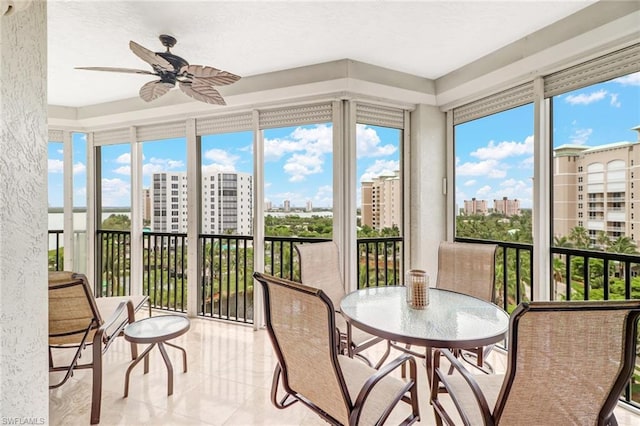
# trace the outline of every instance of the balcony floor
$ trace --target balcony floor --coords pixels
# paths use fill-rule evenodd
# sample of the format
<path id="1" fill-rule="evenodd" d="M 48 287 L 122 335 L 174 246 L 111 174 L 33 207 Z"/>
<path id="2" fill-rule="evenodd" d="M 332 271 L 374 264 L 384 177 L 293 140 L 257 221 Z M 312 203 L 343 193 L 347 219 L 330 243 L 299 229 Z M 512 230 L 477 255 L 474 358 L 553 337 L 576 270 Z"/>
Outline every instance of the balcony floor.
<path id="1" fill-rule="evenodd" d="M 214 425 L 326 425 L 324 421 L 309 409 L 298 403 L 285 410 L 278 410 L 270 403 L 269 394 L 275 358 L 266 330 L 255 331 L 251 327 L 203 319 L 192 319 L 190 331 L 173 341 L 187 350 L 188 372 L 183 374 L 181 352 L 167 346 L 174 368 L 174 394 L 167 397 L 167 372 L 158 350 L 154 348 L 150 354 L 150 373 L 143 376 L 143 366 L 139 365 L 132 371 L 128 398 L 123 398 L 125 372 L 130 360 L 129 344 L 120 337 L 110 348 L 104 357 L 101 425 L 140 425 L 144 424 L 163 425 L 191 424 Z M 50 425 L 89 425 L 91 390 L 91 370 L 77 371 L 69 382 L 57 389 L 50 391 Z M 422 424 L 435 425 L 432 409 L 428 403 L 424 368 L 420 368 L 419 387 Z M 638 424 L 640 416 L 618 407 L 616 414 L 620 426 Z M 387 424 L 395 424 L 408 413 L 408 405 L 400 404 Z M 504 356 L 494 350 L 489 359 L 497 370 L 504 369 Z M 371 356 L 383 353 L 383 344 L 370 349 Z"/>

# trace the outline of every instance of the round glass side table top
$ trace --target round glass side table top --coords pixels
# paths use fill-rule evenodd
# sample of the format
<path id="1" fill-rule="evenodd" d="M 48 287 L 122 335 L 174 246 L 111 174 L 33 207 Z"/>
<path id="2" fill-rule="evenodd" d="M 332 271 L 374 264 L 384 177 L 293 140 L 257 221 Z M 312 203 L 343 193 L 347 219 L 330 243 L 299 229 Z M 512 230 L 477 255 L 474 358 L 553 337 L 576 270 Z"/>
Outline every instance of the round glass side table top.
<path id="1" fill-rule="evenodd" d="M 168 395 L 173 395 L 173 367 L 164 346 L 165 344 L 178 349 L 183 353 L 183 371 L 187 373 L 187 359 L 185 349 L 174 344 L 168 342 L 168 340 L 173 339 L 182 335 L 188 331 L 190 327 L 190 321 L 187 317 L 176 315 L 164 315 L 160 316 L 145 318 L 127 325 L 124 330 L 125 339 L 133 344 L 150 344 L 135 360 L 133 360 L 127 369 L 125 377 L 125 382 L 124 397 L 128 397 L 130 372 L 142 360 L 144 360 L 144 372 L 146 375 L 149 371 L 149 359 L 148 354 L 154 346 L 157 346 L 161 354 L 167 369 L 168 377 Z"/>
<path id="2" fill-rule="evenodd" d="M 146 318 L 139 320 L 127 325 L 124 330 L 126 340 L 136 343 L 155 343 L 172 339 L 185 333 L 190 328 L 190 322 L 187 317 L 176 315 L 164 315 Z"/>

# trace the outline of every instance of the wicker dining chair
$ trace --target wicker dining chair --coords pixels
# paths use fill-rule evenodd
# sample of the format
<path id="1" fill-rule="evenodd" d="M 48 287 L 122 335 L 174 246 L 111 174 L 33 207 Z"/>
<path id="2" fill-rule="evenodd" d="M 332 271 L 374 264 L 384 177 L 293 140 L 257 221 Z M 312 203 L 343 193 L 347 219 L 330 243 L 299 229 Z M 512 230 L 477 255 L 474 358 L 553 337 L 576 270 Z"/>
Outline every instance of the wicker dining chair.
<path id="1" fill-rule="evenodd" d="M 330 299 L 336 311 L 336 324 L 341 334 L 341 350 L 345 352 L 351 357 L 357 356 L 373 367 L 372 362 L 362 354 L 363 351 L 384 340 L 380 337 L 374 336 L 350 325 L 339 311 L 340 301 L 346 294 L 339 266 L 339 253 L 337 244 L 332 241 L 315 243 L 299 244 L 295 246 L 299 258 L 301 282 L 306 285 L 322 289 Z M 390 353 L 390 348 L 388 344 L 386 350 L 375 367 L 382 365 Z"/>
<path id="2" fill-rule="evenodd" d="M 470 374 L 455 356 L 446 350 L 437 350 L 434 359 L 434 379 L 432 383 L 431 400 L 438 426 L 444 421 L 448 425 L 458 424 L 441 403 L 442 394 L 437 391 L 442 382 L 452 399 L 464 425 L 512 425 L 516 424 L 539 425 L 617 425 L 613 412 L 624 388 L 629 381 L 635 366 L 637 325 L 640 314 L 640 300 L 631 301 L 533 302 L 520 304 L 512 314 L 510 323 L 508 360 L 506 374 L 480 375 Z M 455 371 L 454 375 L 440 369 L 440 356 L 446 357 Z"/>
<path id="3" fill-rule="evenodd" d="M 135 321 L 135 312 L 147 302 L 147 296 L 102 297 L 95 298 L 85 275 L 66 271 L 49 272 L 48 296 L 49 300 L 49 372 L 65 372 L 61 381 L 49 386 L 50 389 L 58 388 L 68 381 L 75 369 L 92 369 L 92 395 L 90 423 L 97 424 L 100 420 L 102 383 L 102 356 L 128 323 Z M 87 347 L 91 347 L 91 355 L 86 357 L 89 361 L 80 363 L 83 352 Z M 138 357 L 137 346 L 131 343 L 132 360 Z M 70 357 L 64 357 L 56 352 L 71 352 Z M 54 362 L 54 358 L 64 359 Z"/>
<path id="4" fill-rule="evenodd" d="M 438 269 L 436 287 L 461 293 L 476 297 L 492 303 L 495 301 L 495 261 L 497 245 L 489 244 L 452 242 L 442 241 L 439 246 L 438 253 Z M 492 366 L 484 361 L 494 346 L 487 346 L 456 352 L 464 359 L 482 370 L 492 371 Z M 469 353 L 475 360 L 475 364 L 468 359 Z"/>
<path id="5" fill-rule="evenodd" d="M 314 411 L 326 421 L 335 425 L 382 425 L 401 400 L 411 405 L 411 412 L 404 419 L 402 424 L 409 425 L 420 419 L 416 383 L 416 361 L 408 355 L 402 355 L 377 370 L 360 361 L 338 353 L 337 341 L 340 337 L 335 327 L 335 313 L 331 300 L 322 290 L 291 281 L 256 272 L 253 277 L 261 283 L 264 295 L 266 327 L 278 360 L 274 373 L 271 392 L 272 403 L 278 408 L 283 409 L 296 402 L 300 402 Z M 401 379 L 390 374 L 403 365 L 409 365 L 409 379 Z M 283 397 L 279 399 L 280 379 L 282 379 Z"/>

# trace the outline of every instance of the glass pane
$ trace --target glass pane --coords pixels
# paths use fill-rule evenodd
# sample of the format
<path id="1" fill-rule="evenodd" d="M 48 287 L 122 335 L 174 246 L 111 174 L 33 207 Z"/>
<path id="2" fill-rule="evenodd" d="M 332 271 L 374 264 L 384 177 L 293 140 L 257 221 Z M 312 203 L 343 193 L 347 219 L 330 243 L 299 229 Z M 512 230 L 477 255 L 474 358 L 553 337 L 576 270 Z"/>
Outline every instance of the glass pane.
<path id="1" fill-rule="evenodd" d="M 631 298 L 640 299 L 640 264 L 627 255 L 639 253 L 640 233 L 640 163 L 639 135 L 640 129 L 640 73 L 635 73 L 552 97 L 553 149 L 553 286 L 553 299 L 590 299 L 594 300 Z M 589 250 L 589 257 L 579 250 Z M 609 252 L 601 255 L 597 252 Z"/>
<path id="2" fill-rule="evenodd" d="M 357 160 L 356 171 L 358 184 L 357 197 L 359 206 L 357 224 L 359 266 L 357 271 L 358 279 L 358 288 L 382 285 L 398 285 L 402 283 L 400 270 L 402 250 L 401 234 L 403 213 L 402 190 L 402 173 L 400 169 L 400 161 L 402 130 L 362 124 L 356 124 Z"/>
<path id="3" fill-rule="evenodd" d="M 199 292 L 199 311 L 202 315 L 250 323 L 253 319 L 253 293 L 254 289 L 253 270 L 253 144 L 254 134 L 250 131 L 202 136 L 202 186 L 201 190 L 202 218 L 202 234 L 201 241 L 203 268 L 202 288 Z"/>
<path id="4" fill-rule="evenodd" d="M 461 237 L 502 241 L 532 242 L 533 128 L 533 104 L 529 104 L 458 125 L 454 127 L 455 169 L 456 237 Z"/>
<path id="5" fill-rule="evenodd" d="M 101 181 L 101 201 L 102 209 L 101 214 L 102 222 L 98 229 L 109 230 L 125 230 L 129 231 L 131 227 L 130 219 L 131 211 L 131 164 L 130 145 L 126 143 L 124 144 L 108 145 L 100 147 L 101 155 L 101 169 L 102 175 L 98 177 Z"/>
<path id="6" fill-rule="evenodd" d="M 156 141 L 145 141 L 142 146 L 143 156 L 143 186 L 144 190 L 143 211 L 143 224 L 155 232 L 187 233 L 187 184 L 186 161 L 186 138 L 176 138 Z"/>
<path id="7" fill-rule="evenodd" d="M 86 273 L 87 267 L 87 239 L 86 235 L 87 223 L 87 216 L 86 212 L 87 202 L 87 175 L 86 171 L 87 159 L 87 135 L 83 133 L 72 133 L 73 165 L 73 233 L 74 249 L 73 270 L 82 273 Z"/>
<path id="8" fill-rule="evenodd" d="M 333 132 L 331 123 L 264 130 L 265 210 L 265 272 L 288 278 L 297 278 L 292 255 L 293 243 L 301 238 L 332 239 L 333 214 Z"/>
<path id="9" fill-rule="evenodd" d="M 64 241 L 63 236 L 64 220 L 63 211 L 64 189 L 63 173 L 64 171 L 64 147 L 63 143 L 57 142 L 49 142 L 48 147 L 48 228 L 49 232 L 48 255 L 48 266 L 49 270 L 63 270 L 63 249 Z"/>

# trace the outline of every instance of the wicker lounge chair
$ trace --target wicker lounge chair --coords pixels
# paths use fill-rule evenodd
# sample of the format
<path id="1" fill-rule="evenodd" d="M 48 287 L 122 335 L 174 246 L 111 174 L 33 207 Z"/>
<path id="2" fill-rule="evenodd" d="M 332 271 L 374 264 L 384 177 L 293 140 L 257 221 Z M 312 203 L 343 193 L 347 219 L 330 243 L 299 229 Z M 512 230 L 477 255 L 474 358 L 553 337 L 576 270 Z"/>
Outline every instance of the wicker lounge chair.
<path id="1" fill-rule="evenodd" d="M 298 401 L 310 408 L 330 424 L 339 425 L 367 425 L 382 424 L 400 401 L 410 403 L 411 411 L 402 424 L 408 425 L 420 419 L 416 385 L 416 364 L 414 359 L 407 355 L 403 355 L 377 370 L 360 361 L 338 353 L 338 334 L 335 327 L 335 314 L 330 298 L 321 290 L 290 281 L 256 272 L 254 276 L 262 285 L 264 292 L 266 326 L 278 359 L 272 383 L 271 400 L 276 407 L 283 409 Z M 409 364 L 410 379 L 404 380 L 390 375 L 397 367 Z M 279 399 L 278 394 L 280 378 L 285 395 Z"/>
<path id="2" fill-rule="evenodd" d="M 92 369 L 92 396 L 90 424 L 98 424 L 100 419 L 102 384 L 102 355 L 108 348 L 116 336 L 120 335 L 126 324 L 135 321 L 135 313 L 147 300 L 146 296 L 105 297 L 95 298 L 85 275 L 66 272 L 49 272 L 49 372 L 65 372 L 64 377 L 59 382 L 48 386 L 52 389 L 62 386 L 72 376 L 75 369 Z M 64 362 L 64 365 L 55 365 L 52 350 L 68 349 L 74 351 L 70 362 Z M 91 362 L 80 363 L 81 356 L 87 346 L 91 347 L 92 356 L 87 356 Z M 131 343 L 132 359 L 137 357 L 137 346 Z"/>
<path id="3" fill-rule="evenodd" d="M 345 352 L 351 357 L 357 356 L 372 366 L 371 361 L 362 354 L 363 351 L 380 342 L 385 340 L 367 333 L 357 328 L 353 327 L 347 322 L 339 311 L 340 302 L 346 293 L 340 271 L 339 264 L 339 256 L 338 247 L 334 241 L 316 243 L 298 244 L 295 248 L 299 256 L 301 275 L 301 282 L 306 285 L 322 289 L 331 300 L 336 312 L 336 324 L 341 334 L 341 351 Z M 385 361 L 391 351 L 388 344 L 387 349 L 376 365 L 378 367 Z"/>
<path id="4" fill-rule="evenodd" d="M 521 305 L 512 313 L 509 334 L 509 348 L 507 369 L 505 375 L 473 375 L 463 368 L 459 360 L 447 350 L 437 350 L 435 354 L 431 401 L 435 412 L 437 424 L 458 424 L 441 403 L 442 394 L 438 392 L 439 384 L 443 383 L 454 402 L 463 425 L 512 425 L 516 424 L 539 425 L 617 425 L 613 411 L 624 388 L 631 378 L 635 364 L 637 324 L 640 313 L 640 301 L 588 302 L 533 302 Z M 455 371 L 452 375 L 440 369 L 440 356 L 446 357 Z"/>

